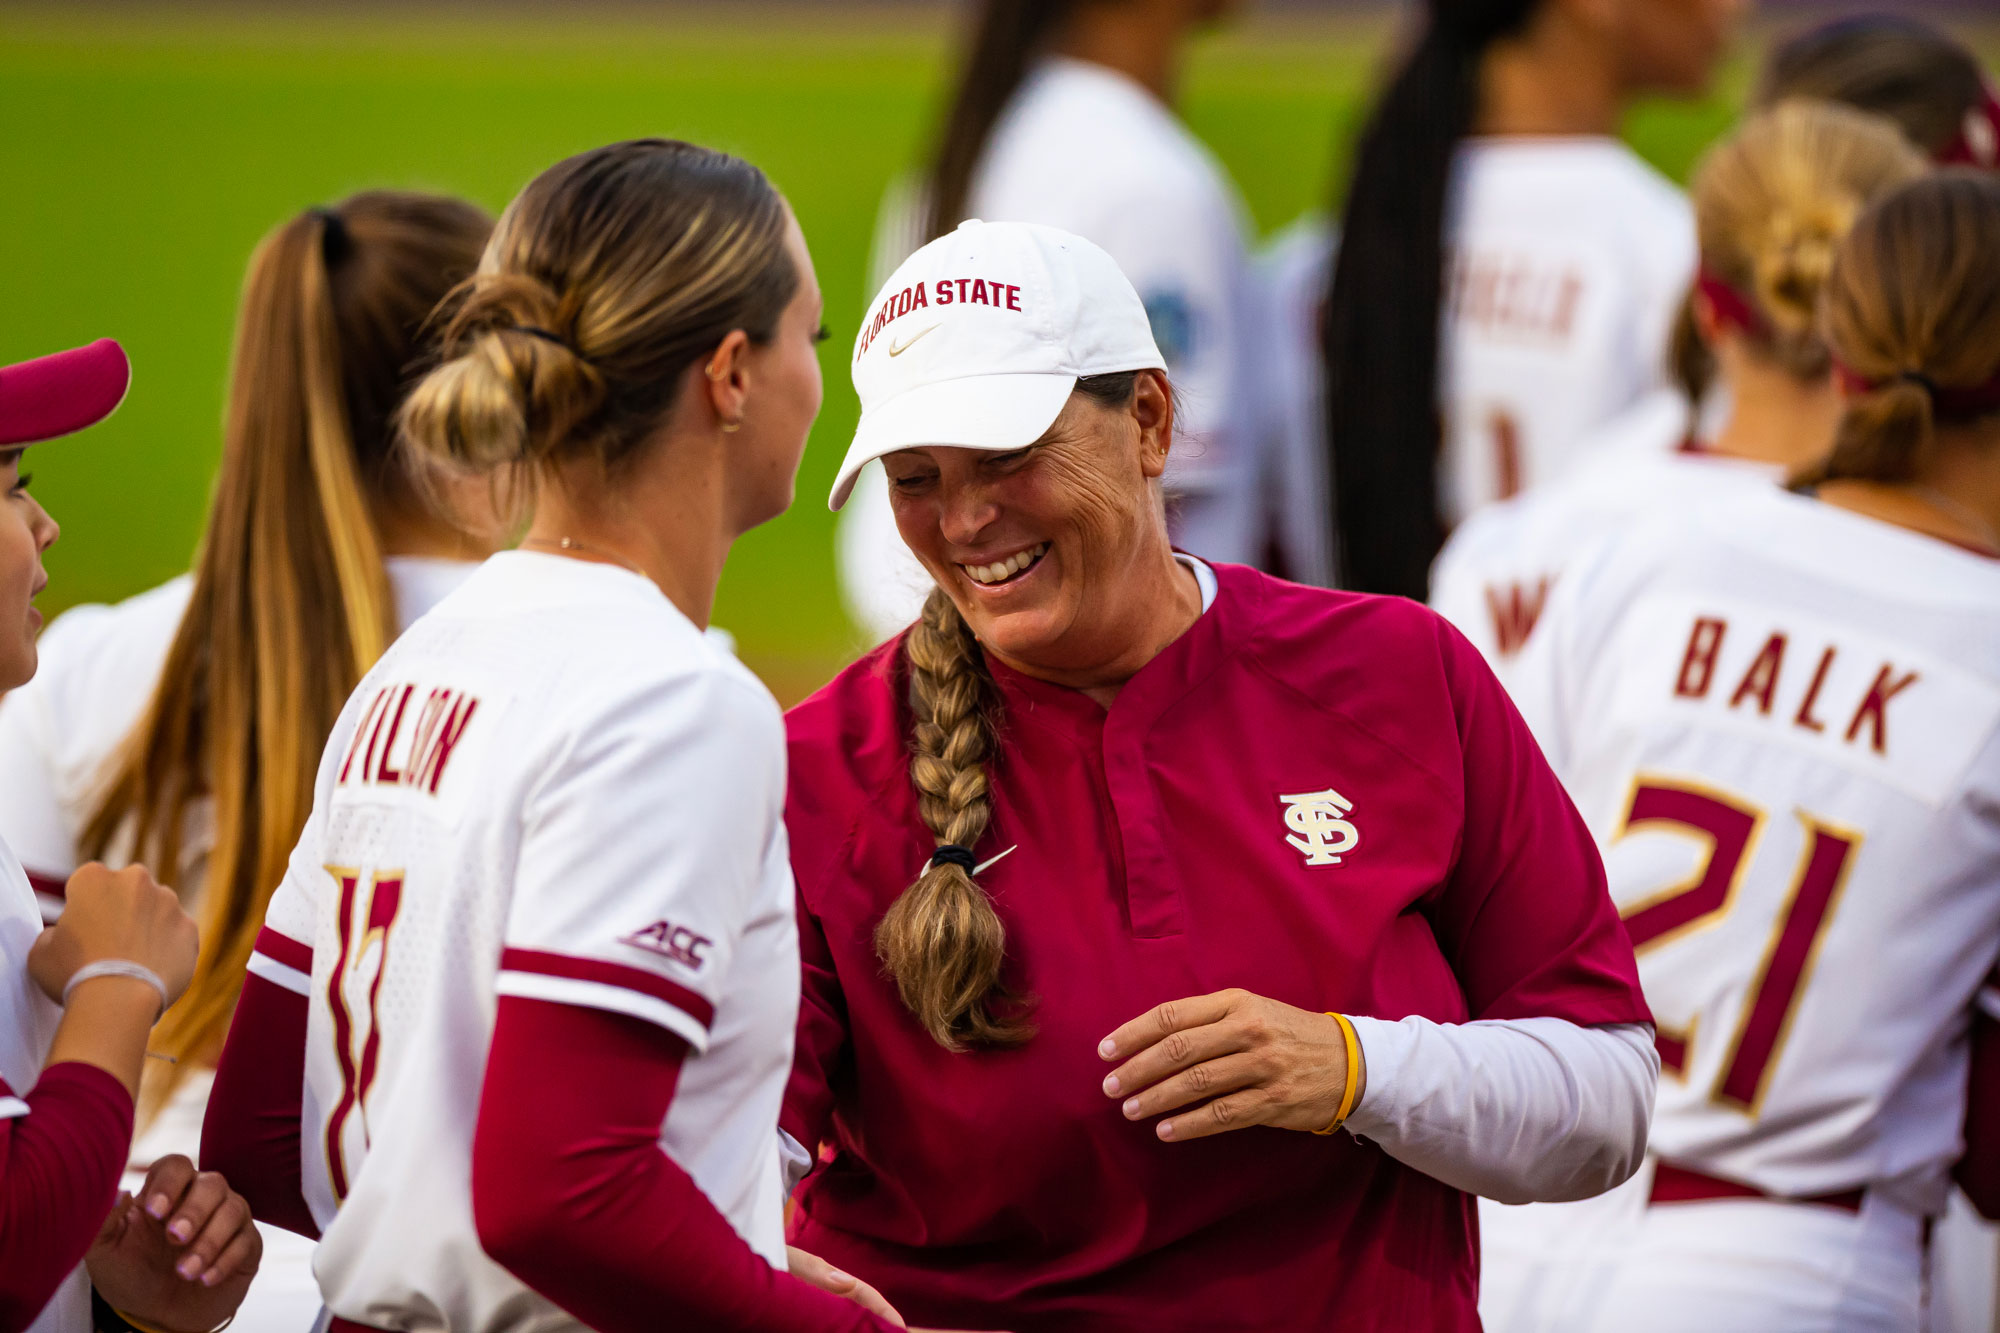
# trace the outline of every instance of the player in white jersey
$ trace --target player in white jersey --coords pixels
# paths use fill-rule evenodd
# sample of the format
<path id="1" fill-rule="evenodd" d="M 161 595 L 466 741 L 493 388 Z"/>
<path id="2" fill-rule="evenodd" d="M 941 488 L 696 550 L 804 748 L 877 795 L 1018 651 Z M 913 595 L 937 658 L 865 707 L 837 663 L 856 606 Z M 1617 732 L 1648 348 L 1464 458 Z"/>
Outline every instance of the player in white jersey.
<path id="1" fill-rule="evenodd" d="M 1603 5 L 1581 0 L 1429 0 L 1429 22 L 1362 133 L 1345 208 L 1323 336 L 1335 533 L 1342 586 L 1423 598 L 1430 566 L 1450 525 L 1481 505 L 1561 475 L 1586 433 L 1664 383 L 1667 333 L 1694 266 L 1695 244 L 1689 211 L 1674 189 L 1614 138 L 1623 105 L 1642 91 L 1693 91 L 1704 86 L 1742 0 Z"/>
<path id="2" fill-rule="evenodd" d="M 1207 559 L 1262 565 L 1269 537 L 1261 431 L 1255 430 L 1252 343 L 1257 312 L 1248 266 L 1246 210 L 1222 166 L 1172 110 L 1184 50 L 1198 30 L 1224 20 L 1242 0 L 982 0 L 960 79 L 924 190 L 892 190 L 876 242 L 874 291 L 917 247 L 967 218 L 1041 223 L 1082 235 L 1108 252 L 1138 290 L 1179 393 L 1184 438 L 1166 476 L 1175 544 Z M 873 467 L 841 515 L 837 553 L 843 600 L 873 639 L 885 638 L 913 622 L 932 583 L 898 535 L 879 467 Z"/>
<path id="3" fill-rule="evenodd" d="M 1630 1185 L 1587 1205 L 1483 1210 L 1486 1326 L 1496 1330 L 1913 1329 L 1920 1323 L 1926 1219 L 1940 1211 L 1965 1127 L 1969 1027 L 1976 995 L 2000 953 L 2000 507 L 2000 180 L 1949 172 L 1904 185 L 1863 216 L 1839 250 L 1823 298 L 1828 339 L 1851 395 L 1831 453 L 1793 493 L 1772 487 L 1657 519 L 1607 546 L 1562 581 L 1522 677 L 1523 708 L 1600 842 L 1658 1024 L 1663 1073 L 1647 1168 Z M 2000 1206 L 2000 1181 L 1966 1182 L 1976 1198 Z"/>
<path id="4" fill-rule="evenodd" d="M 1686 381 L 1682 390 L 1659 389 L 1587 443 L 1587 458 L 1568 477 L 1479 511 L 1454 530 L 1432 573 L 1431 604 L 1467 634 L 1506 682 L 1564 568 L 1600 540 L 1652 513 L 1682 511 L 1746 486 L 1766 486 L 1826 453 L 1841 409 L 1829 354 L 1815 326 L 1817 298 L 1833 248 L 1866 203 L 1924 171 L 1924 162 L 1887 121 L 1832 104 L 1793 102 L 1754 116 L 1708 154 L 1696 174 L 1693 196 L 1703 257 L 1701 275 L 1687 295 L 1680 355 Z M 1728 416 L 1706 441 L 1690 434 L 1691 402 L 1701 400 L 1714 379 Z"/>
<path id="5" fill-rule="evenodd" d="M 258 925 L 306 814 L 319 753 L 347 694 L 387 641 L 449 591 L 497 544 L 496 522 L 470 523 L 476 504 L 450 513 L 393 460 L 391 423 L 431 309 L 476 263 L 492 219 L 469 202 L 379 190 L 302 212 L 273 230 L 251 260 L 240 305 L 219 475 L 195 570 L 116 605 L 76 608 L 48 628 L 38 679 L 0 701 L 0 832 L 20 857 L 53 916 L 63 882 L 84 861 L 145 862 L 171 881 L 203 925 L 201 963 L 188 993 L 154 1034 L 155 1050 L 173 1059 L 150 1065 L 130 1162 L 135 1173 L 166 1153 L 197 1153 L 205 1097 Z M 273 1230 L 264 1269 L 242 1316 L 249 1325 L 304 1327 L 319 1308 L 306 1241 Z"/>
<path id="6" fill-rule="evenodd" d="M 63 922 L 46 928 L 20 863 L 0 840 L 0 1182 L 0 1328 L 10 1333 L 82 1333 L 128 1326 L 209 1329 L 230 1321 L 258 1267 L 261 1243 L 244 1204 L 217 1174 L 197 1175 L 186 1156 L 163 1158 L 140 1182 L 139 1202 L 115 1192 L 126 1155 L 149 1032 L 161 1013 L 187 987 L 198 943 L 195 924 L 143 867 L 83 866 L 66 884 L 73 903 Z M 17 690 L 36 675 L 41 614 L 33 603 L 49 583 L 41 558 L 58 537 L 58 526 L 32 495 L 21 467 L 27 446 L 83 429 L 115 410 L 130 380 L 126 357 L 116 341 L 103 341 L 0 369 L 0 690 Z"/>
<path id="7" fill-rule="evenodd" d="M 730 544 L 785 508 L 822 388 L 815 351 L 822 303 L 802 235 L 781 197 L 749 163 L 684 143 L 643 139 L 584 153 L 546 170 L 510 205 L 444 330 L 444 361 L 413 390 L 400 420 L 422 456 L 533 486 L 533 521 L 519 551 L 498 554 L 385 652 L 344 708 L 317 774 L 312 814 L 266 920 L 210 1105 L 203 1145 L 266 1217 L 323 1234 L 314 1267 L 334 1326 L 465 1330 L 886 1329 L 883 1316 L 786 1275 L 778 1106 L 790 1065 L 800 968 L 785 835 L 783 725 L 769 693 L 701 633 Z"/>

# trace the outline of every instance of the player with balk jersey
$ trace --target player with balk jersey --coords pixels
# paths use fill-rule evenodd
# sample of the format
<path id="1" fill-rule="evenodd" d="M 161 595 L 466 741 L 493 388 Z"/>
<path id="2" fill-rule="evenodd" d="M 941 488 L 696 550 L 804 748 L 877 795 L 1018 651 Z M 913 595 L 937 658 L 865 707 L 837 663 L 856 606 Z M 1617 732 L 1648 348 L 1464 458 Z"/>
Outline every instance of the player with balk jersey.
<path id="1" fill-rule="evenodd" d="M 1834 247 L 1865 203 L 1924 171 L 1924 162 L 1887 121 L 1829 103 L 1792 102 L 1755 116 L 1709 153 L 1694 177 L 1693 198 L 1702 251 L 1701 272 L 1687 294 L 1677 356 L 1684 387 L 1658 391 L 1590 441 L 1589 459 L 1564 479 L 1478 512 L 1453 532 L 1432 573 L 1431 603 L 1473 641 L 1507 683 L 1562 572 L 1598 542 L 1650 514 L 1701 506 L 1719 496 L 1773 484 L 1787 471 L 1823 456 L 1842 408 L 1828 351 L 1816 327 L 1816 303 Z M 1692 403 L 1703 399 L 1714 380 L 1729 414 L 1709 439 L 1691 433 Z"/>
<path id="2" fill-rule="evenodd" d="M 1960 1150 L 1975 997 L 2000 952 L 2000 548 L 2000 181 L 1953 171 L 1906 184 L 1865 214 L 1839 249 L 1825 290 L 1825 329 L 1849 397 L 1831 454 L 1792 492 L 1773 488 L 1654 520 L 1565 577 L 1521 674 L 1521 695 L 1551 758 L 1598 837 L 1657 1022 L 1663 1071 L 1647 1169 L 1616 1193 L 1577 1207 L 1485 1208 L 1485 1316 L 1490 1329 L 1907 1329 L 1919 1327 L 1926 1221 L 1940 1210 Z M 2000 1181 L 1961 1170 L 1958 1178 L 1981 1207 L 2000 1210 Z"/>
<path id="3" fill-rule="evenodd" d="M 778 1107 L 790 1063 L 800 967 L 785 835 L 783 725 L 770 694 L 701 632 L 730 543 L 784 509 L 822 389 L 815 352 L 822 303 L 802 234 L 782 198 L 749 163 L 688 144 L 646 139 L 581 154 L 542 173 L 507 210 L 475 275 L 447 306 L 443 362 L 413 390 L 400 420 L 410 446 L 439 462 L 533 487 L 534 518 L 520 550 L 497 554 L 386 652 L 343 709 L 319 768 L 311 817 L 271 906 L 210 1102 L 204 1157 L 232 1164 L 260 1217 L 324 1234 L 315 1266 L 334 1329 L 444 1327 L 460 1330 L 869 1330 L 889 1328 L 879 1296 L 802 1255 L 792 1262 L 853 1302 L 786 1275 Z"/>

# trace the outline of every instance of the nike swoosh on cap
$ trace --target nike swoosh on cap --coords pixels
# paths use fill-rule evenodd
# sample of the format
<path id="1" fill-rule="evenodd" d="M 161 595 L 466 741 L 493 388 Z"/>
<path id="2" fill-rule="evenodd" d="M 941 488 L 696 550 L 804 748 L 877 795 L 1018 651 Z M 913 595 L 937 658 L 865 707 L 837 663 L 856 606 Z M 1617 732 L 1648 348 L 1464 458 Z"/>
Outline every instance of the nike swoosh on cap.
<path id="1" fill-rule="evenodd" d="M 900 355 L 929 333 L 937 330 L 942 325 L 934 324 L 913 335 L 907 340 L 899 344 L 892 339 L 888 349 L 889 356 L 895 357 Z"/>

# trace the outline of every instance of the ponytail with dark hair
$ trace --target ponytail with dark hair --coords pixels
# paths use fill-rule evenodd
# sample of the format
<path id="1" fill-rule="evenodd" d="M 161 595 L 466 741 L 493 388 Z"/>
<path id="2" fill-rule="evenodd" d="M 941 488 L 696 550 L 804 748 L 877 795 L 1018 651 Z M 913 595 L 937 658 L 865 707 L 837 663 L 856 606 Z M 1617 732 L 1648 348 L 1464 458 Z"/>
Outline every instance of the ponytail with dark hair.
<path id="1" fill-rule="evenodd" d="M 963 219 L 974 174 L 990 134 L 1052 29 L 1072 11 L 1077 0 L 983 0 L 929 175 L 925 239 L 934 239 L 952 230 Z"/>
<path id="2" fill-rule="evenodd" d="M 143 719 L 116 754 L 78 843 L 89 858 L 145 861 L 192 897 L 198 888 L 182 877 L 199 869 L 200 959 L 191 985 L 155 1031 L 154 1048 L 178 1061 L 149 1071 L 144 1103 L 155 1110 L 183 1076 L 218 1054 L 266 908 L 309 813 L 320 752 L 347 697 L 393 636 L 397 619 L 376 521 L 383 507 L 417 503 L 415 487 L 391 457 L 391 423 L 435 302 L 473 269 L 492 224 L 483 211 L 456 199 L 378 190 L 304 212 L 268 235 L 251 260 L 237 327 L 219 475 L 188 602 Z M 208 803 L 207 845 L 190 840 L 197 802 Z"/>
<path id="3" fill-rule="evenodd" d="M 2000 417 L 2000 178 L 1982 170 L 1951 169 L 1918 179 L 1882 200 L 1862 216 L 1836 253 L 1820 308 L 1824 331 L 1849 397 L 1830 455 L 1795 481 L 1803 487 L 1845 478 L 1894 484 L 1917 480 L 1928 466 L 1939 425 Z"/>
<path id="4" fill-rule="evenodd" d="M 1342 586 L 1424 598 L 1430 567 L 1445 535 L 1436 497 L 1440 438 L 1438 368 L 1446 254 L 1447 209 L 1454 157 L 1477 117 L 1480 61 L 1493 41 L 1522 29 L 1541 0 L 1431 0 L 1428 28 L 1382 97 L 1359 142 L 1322 332 L 1335 533 Z"/>

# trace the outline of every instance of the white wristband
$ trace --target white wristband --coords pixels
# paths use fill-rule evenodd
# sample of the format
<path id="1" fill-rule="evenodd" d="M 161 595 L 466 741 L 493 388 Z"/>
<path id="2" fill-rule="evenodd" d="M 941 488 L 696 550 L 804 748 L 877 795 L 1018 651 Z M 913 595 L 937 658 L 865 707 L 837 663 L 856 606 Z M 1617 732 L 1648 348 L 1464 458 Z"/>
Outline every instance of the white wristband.
<path id="1" fill-rule="evenodd" d="M 120 959 L 107 959 L 84 965 L 71 975 L 63 990 L 63 1003 L 66 1007 L 74 990 L 83 982 L 104 976 L 122 976 L 146 982 L 158 993 L 162 1015 L 168 1005 L 167 989 L 162 979 L 152 970 L 136 962 Z"/>

